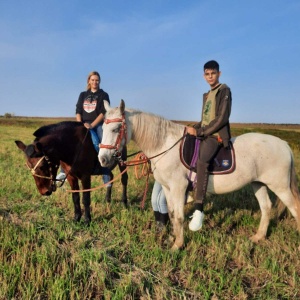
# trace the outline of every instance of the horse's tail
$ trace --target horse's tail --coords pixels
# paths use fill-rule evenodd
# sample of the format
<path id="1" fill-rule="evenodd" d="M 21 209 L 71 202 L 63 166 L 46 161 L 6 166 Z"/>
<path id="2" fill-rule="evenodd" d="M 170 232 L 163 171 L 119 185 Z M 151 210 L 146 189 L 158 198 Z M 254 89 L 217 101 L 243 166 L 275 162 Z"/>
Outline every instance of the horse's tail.
<path id="1" fill-rule="evenodd" d="M 294 159 L 294 157 L 291 149 L 289 147 L 291 157 L 290 174 L 290 188 L 292 193 L 294 197 L 295 203 L 296 208 L 299 221 L 299 222 L 298 226 L 300 231 L 300 195 L 296 173 Z M 282 201 L 277 201 L 281 199 L 277 199 L 276 203 L 277 207 L 277 217 L 282 218 L 286 213 L 286 206 L 284 205 Z"/>
<path id="2" fill-rule="evenodd" d="M 294 158 L 292 151 L 291 152 L 291 156 L 292 160 L 291 160 L 290 179 L 290 185 L 292 193 L 294 197 L 295 204 L 297 213 L 296 222 L 297 220 L 298 229 L 300 232 L 300 194 L 299 190 L 295 167 Z"/>
<path id="3" fill-rule="evenodd" d="M 293 195 L 297 201 L 298 205 L 300 205 L 300 194 L 298 186 L 298 184 L 295 167 L 294 158 L 292 151 L 291 154 L 291 160 L 290 177 L 290 184 L 291 190 Z"/>
<path id="4" fill-rule="evenodd" d="M 293 195 L 295 199 L 295 204 L 297 208 L 298 220 L 298 228 L 300 232 L 300 194 L 298 186 L 298 184 L 295 167 L 294 163 L 294 159 L 292 159 L 291 174 L 291 190 Z"/>

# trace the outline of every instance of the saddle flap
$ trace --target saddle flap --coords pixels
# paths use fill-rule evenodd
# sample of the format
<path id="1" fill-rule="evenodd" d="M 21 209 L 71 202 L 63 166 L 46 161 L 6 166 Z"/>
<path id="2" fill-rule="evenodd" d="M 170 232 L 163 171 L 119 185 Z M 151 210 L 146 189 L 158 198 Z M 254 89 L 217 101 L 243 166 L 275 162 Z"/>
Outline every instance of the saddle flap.
<path id="1" fill-rule="evenodd" d="M 210 173 L 215 175 L 220 174 L 227 174 L 233 172 L 235 168 L 235 157 L 234 148 L 232 143 L 230 140 L 228 148 L 221 147 L 215 157 L 212 161 L 208 169 Z M 180 145 L 180 157 L 181 161 L 187 169 L 189 169 L 194 172 L 196 172 L 196 164 L 198 156 L 199 151 L 199 147 L 201 147 L 201 141 L 194 136 L 190 135 L 186 135 L 182 141 Z"/>

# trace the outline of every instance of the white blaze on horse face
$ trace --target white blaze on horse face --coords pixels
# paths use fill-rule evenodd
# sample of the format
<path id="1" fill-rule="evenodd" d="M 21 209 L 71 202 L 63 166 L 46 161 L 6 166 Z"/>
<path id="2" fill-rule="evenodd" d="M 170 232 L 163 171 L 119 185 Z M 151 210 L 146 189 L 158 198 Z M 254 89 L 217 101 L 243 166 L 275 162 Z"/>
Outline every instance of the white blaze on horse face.
<path id="1" fill-rule="evenodd" d="M 103 147 L 100 146 L 100 150 L 98 155 L 98 159 L 102 167 L 111 167 L 115 161 L 115 159 L 113 156 L 116 150 L 114 149 L 106 148 L 104 147 L 107 146 L 115 146 L 118 135 L 118 131 L 119 125 L 118 123 L 113 123 L 105 124 L 104 122 L 103 127 L 103 133 L 102 140 L 101 144 L 105 146 Z"/>
<path id="2" fill-rule="evenodd" d="M 111 167 L 115 163 L 116 157 L 116 152 L 121 153 L 123 148 L 126 143 L 126 138 L 124 138 L 124 134 L 126 134 L 126 129 L 125 131 L 126 125 L 124 128 L 124 111 L 125 105 L 123 101 L 121 100 L 120 108 L 111 108 L 105 100 L 104 104 L 107 111 L 105 115 L 105 120 L 103 126 L 103 132 L 102 141 L 100 146 L 100 150 L 98 155 L 98 159 L 100 163 L 103 167 Z M 122 111 L 120 110 L 122 106 Z"/>

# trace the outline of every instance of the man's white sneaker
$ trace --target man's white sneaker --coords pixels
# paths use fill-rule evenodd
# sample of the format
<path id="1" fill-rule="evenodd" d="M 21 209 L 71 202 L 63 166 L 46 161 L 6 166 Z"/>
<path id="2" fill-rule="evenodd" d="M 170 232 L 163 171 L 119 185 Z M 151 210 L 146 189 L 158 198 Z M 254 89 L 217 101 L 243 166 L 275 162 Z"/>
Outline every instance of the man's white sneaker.
<path id="1" fill-rule="evenodd" d="M 189 224 L 189 229 L 192 231 L 197 231 L 201 229 L 202 227 L 204 217 L 204 213 L 199 210 L 195 210 L 192 216 L 191 217 L 192 219 Z"/>
<path id="2" fill-rule="evenodd" d="M 66 178 L 66 174 L 62 172 L 60 172 L 56 177 L 57 180 L 61 180 L 61 181 L 65 179 Z"/>

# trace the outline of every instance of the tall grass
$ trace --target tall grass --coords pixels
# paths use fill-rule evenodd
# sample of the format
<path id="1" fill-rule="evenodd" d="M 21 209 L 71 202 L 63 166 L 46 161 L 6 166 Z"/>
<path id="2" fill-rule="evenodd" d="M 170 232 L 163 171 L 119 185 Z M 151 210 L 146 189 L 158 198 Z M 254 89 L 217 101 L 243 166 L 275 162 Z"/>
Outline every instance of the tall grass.
<path id="1" fill-rule="evenodd" d="M 150 185 L 144 210 L 140 210 L 140 203 L 145 187 L 145 180 L 136 180 L 133 168 L 129 170 L 129 192 L 130 207 L 125 209 L 121 201 L 121 187 L 119 182 L 115 183 L 113 189 L 113 201 L 110 205 L 104 202 L 104 189 L 92 193 L 92 223 L 88 228 L 82 223 L 73 223 L 73 206 L 70 194 L 66 192 L 67 185 L 49 197 L 40 197 L 30 173 L 26 167 L 23 155 L 15 145 L 14 140 L 19 139 L 27 143 L 32 143 L 34 126 L 20 127 L 17 123 L 9 125 L 1 123 L 0 130 L 1 139 L 0 160 L 0 299 L 260 299 L 300 299 L 300 283 L 299 238 L 294 220 L 289 217 L 280 221 L 274 219 L 271 223 L 267 239 L 256 246 L 248 238 L 256 232 L 260 217 L 260 209 L 249 186 L 232 194 L 210 197 L 205 208 L 206 218 L 202 232 L 193 233 L 188 230 L 188 216 L 192 207 L 186 205 L 185 236 L 185 249 L 176 253 L 169 252 L 166 242 L 167 230 L 157 234 L 150 202 L 150 195 L 154 178 L 150 178 Z M 300 168 L 299 132 L 279 129 L 271 132 L 283 136 L 291 145 L 294 152 L 298 177 Z M 103 180 L 96 175 L 93 179 L 93 185 L 98 186 Z M 248 131 L 246 129 L 233 128 L 233 132 L 237 134 Z M 134 145 L 130 144 L 129 153 L 136 151 Z"/>

